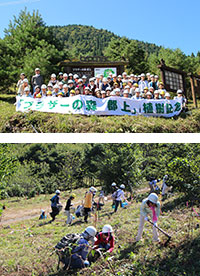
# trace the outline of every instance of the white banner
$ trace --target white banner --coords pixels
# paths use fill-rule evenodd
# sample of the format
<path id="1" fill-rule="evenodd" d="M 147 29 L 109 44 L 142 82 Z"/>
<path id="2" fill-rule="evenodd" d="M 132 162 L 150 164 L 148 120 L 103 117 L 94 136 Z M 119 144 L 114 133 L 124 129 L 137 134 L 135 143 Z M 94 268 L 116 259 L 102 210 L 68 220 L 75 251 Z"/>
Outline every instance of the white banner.
<path id="1" fill-rule="evenodd" d="M 109 73 L 115 74 L 116 76 L 117 72 L 117 69 L 115 68 L 94 68 L 94 73 L 95 77 L 100 74 L 103 74 L 104 77 L 108 77 Z"/>
<path id="2" fill-rule="evenodd" d="M 48 112 L 70 114 L 97 115 L 130 115 L 134 116 L 139 115 L 161 117 L 171 117 L 177 115 L 179 115 L 182 109 L 182 105 L 180 101 L 176 100 L 135 100 L 127 98 L 114 96 L 109 97 L 104 99 L 100 99 L 92 96 L 76 95 L 78 96 L 60 98 L 54 97 L 50 97 L 35 99 L 28 97 L 17 97 L 16 107 L 16 111 L 25 112 L 31 110 L 44 112 Z"/>

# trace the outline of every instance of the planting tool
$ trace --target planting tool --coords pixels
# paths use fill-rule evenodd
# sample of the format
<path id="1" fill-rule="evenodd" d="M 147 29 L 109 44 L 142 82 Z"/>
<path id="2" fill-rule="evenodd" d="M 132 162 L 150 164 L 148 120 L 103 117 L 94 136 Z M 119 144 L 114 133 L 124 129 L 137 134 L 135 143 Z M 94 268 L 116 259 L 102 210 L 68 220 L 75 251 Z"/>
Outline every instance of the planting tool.
<path id="1" fill-rule="evenodd" d="M 157 229 L 161 232 L 166 236 L 167 236 L 168 240 L 165 242 L 164 246 L 166 246 L 169 242 L 171 240 L 171 236 L 162 229 L 154 224 L 151 220 L 149 220 L 147 221 L 151 224 Z"/>

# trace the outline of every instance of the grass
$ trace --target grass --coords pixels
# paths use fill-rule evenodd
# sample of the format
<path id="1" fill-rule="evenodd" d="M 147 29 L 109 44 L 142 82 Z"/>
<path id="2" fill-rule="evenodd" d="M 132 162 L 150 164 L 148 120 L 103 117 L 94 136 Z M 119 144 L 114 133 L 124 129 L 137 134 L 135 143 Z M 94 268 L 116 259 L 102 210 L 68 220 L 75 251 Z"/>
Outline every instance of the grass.
<path id="1" fill-rule="evenodd" d="M 13 104 L 15 101 L 15 95 L 0 94 L 0 132 L 5 133 L 33 133 L 35 128 L 37 132 L 50 133 L 95 133 L 93 132 L 102 133 L 176 133 L 196 133 L 200 131 L 200 113 L 199 109 L 193 109 L 193 105 L 190 100 L 189 104 L 190 113 L 186 114 L 182 113 L 178 118 L 176 117 L 170 119 L 164 118 L 158 118 L 138 116 L 137 117 L 127 116 L 94 116 L 74 115 L 58 114 L 37 112 L 21 113 L 15 111 L 15 107 Z"/>
<path id="2" fill-rule="evenodd" d="M 146 223 L 144 229 L 143 240 L 135 244 L 135 242 L 139 221 L 139 212 L 140 200 L 148 194 L 144 194 L 138 194 L 137 201 L 136 200 L 126 209 L 119 209 L 116 214 L 111 215 L 111 202 L 107 201 L 103 209 L 100 213 L 99 219 L 96 226 L 99 232 L 103 225 L 108 223 L 113 226 L 116 240 L 115 249 L 112 254 L 113 259 L 109 261 L 116 275 L 134 275 L 163 276 L 167 275 L 174 276 L 195 276 L 200 275 L 200 238 L 198 225 L 200 220 L 191 212 L 191 208 L 186 207 L 184 200 L 180 195 L 173 195 L 164 202 L 162 208 L 163 212 L 159 220 L 159 226 L 172 235 L 172 239 L 168 246 L 164 248 L 163 243 L 167 240 L 164 235 L 160 234 L 161 244 L 152 243 L 152 227 Z M 72 275 L 107 275 L 113 275 L 113 272 L 107 260 L 99 260 L 90 267 L 79 271 L 70 271 L 70 275 L 56 270 L 57 258 L 55 254 L 52 255 L 53 248 L 57 243 L 65 234 L 74 232 L 81 233 L 87 225 L 80 223 L 79 219 L 75 220 L 72 226 L 67 227 L 65 223 L 66 217 L 61 213 L 54 223 L 50 224 L 40 221 L 36 218 L 15 223 L 9 225 L 3 225 L 0 230 L 0 275 L 47 275 L 51 276 Z M 8 208 L 15 212 L 24 207 L 23 205 L 34 207 L 40 199 L 46 204 L 51 195 L 47 195 L 46 198 L 39 197 L 39 199 L 28 199 L 25 204 L 23 200 L 14 204 L 5 200 L 4 203 Z M 74 191 L 79 195 L 76 201 L 81 199 L 84 194 L 84 190 L 80 191 Z M 94 216 L 92 216 L 88 225 L 94 225 Z M 199 206 L 195 206 L 196 209 L 199 213 Z"/>

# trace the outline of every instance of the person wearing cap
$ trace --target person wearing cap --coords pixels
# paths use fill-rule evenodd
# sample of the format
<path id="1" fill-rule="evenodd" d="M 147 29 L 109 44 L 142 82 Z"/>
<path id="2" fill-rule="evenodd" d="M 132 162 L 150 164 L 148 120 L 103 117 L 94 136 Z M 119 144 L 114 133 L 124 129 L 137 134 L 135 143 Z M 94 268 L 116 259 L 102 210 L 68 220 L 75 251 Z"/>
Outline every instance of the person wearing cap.
<path id="1" fill-rule="evenodd" d="M 121 90 L 123 87 L 122 76 L 120 75 L 118 75 L 117 79 L 119 83 L 120 86 L 119 87 Z"/>
<path id="2" fill-rule="evenodd" d="M 148 84 L 150 81 L 151 83 L 151 74 L 149 73 L 146 74 Z"/>
<path id="3" fill-rule="evenodd" d="M 76 94 L 75 90 L 71 89 L 73 90 L 70 90 L 69 95 L 69 97 L 72 97 L 76 95 Z"/>
<path id="4" fill-rule="evenodd" d="M 40 94 L 40 87 L 39 86 L 35 86 L 35 91 L 33 95 L 33 98 L 37 98 L 37 95 Z"/>
<path id="5" fill-rule="evenodd" d="M 110 97 L 111 91 L 111 87 L 107 87 L 106 90 L 106 97 Z"/>
<path id="6" fill-rule="evenodd" d="M 122 74 L 122 82 L 125 82 L 127 79 L 127 74 L 128 73 L 124 72 Z"/>
<path id="7" fill-rule="evenodd" d="M 63 94 L 63 83 L 61 82 L 58 83 L 59 88 L 59 92 L 62 92 Z"/>
<path id="8" fill-rule="evenodd" d="M 51 74 L 51 77 L 49 83 L 51 83 L 53 86 L 57 84 L 57 86 L 59 82 L 56 80 L 56 74 L 52 73 L 54 74 Z"/>
<path id="9" fill-rule="evenodd" d="M 151 92 L 152 96 L 153 99 L 154 97 L 154 93 L 155 89 L 152 87 L 150 87 L 149 90 Z M 147 90 L 147 92 L 148 92 L 148 91 Z"/>
<path id="10" fill-rule="evenodd" d="M 51 203 L 51 207 L 52 211 L 50 214 L 51 218 L 52 216 L 52 221 L 54 221 L 56 216 L 59 214 L 59 209 L 60 201 L 59 203 L 60 197 L 59 198 L 60 192 L 60 190 L 56 190 L 55 195 L 50 199 Z"/>
<path id="11" fill-rule="evenodd" d="M 140 93 L 141 95 L 140 90 L 141 89 L 137 88 L 135 90 L 135 95 L 131 97 L 133 98 L 130 99 L 139 100 L 141 99 Z"/>
<path id="12" fill-rule="evenodd" d="M 57 96 L 59 92 L 59 85 L 57 84 L 56 83 L 53 87 L 53 94 L 52 92 L 53 97 L 57 97 Z"/>
<path id="13" fill-rule="evenodd" d="M 149 89 L 151 87 L 155 88 L 154 89 L 154 90 L 158 90 L 158 87 L 156 82 L 155 77 L 156 76 L 152 75 L 150 76 L 151 80 L 148 84 Z"/>
<path id="14" fill-rule="evenodd" d="M 131 95 L 134 96 L 135 94 L 136 87 L 137 88 L 139 88 L 139 85 L 136 83 L 135 82 L 130 90 Z"/>
<path id="15" fill-rule="evenodd" d="M 100 78 L 100 77 L 99 73 L 97 76 L 96 74 L 96 79 L 94 83 L 95 83 L 96 87 L 96 88 L 100 88 L 100 86 L 102 82 Z"/>
<path id="16" fill-rule="evenodd" d="M 58 79 L 58 80 L 60 83 L 63 79 L 63 73 L 61 72 L 59 72 Z"/>
<path id="17" fill-rule="evenodd" d="M 160 214 L 160 201 L 159 203 L 157 194 L 153 193 L 151 193 L 148 197 L 143 200 L 140 209 L 140 222 L 137 236 L 136 237 L 136 242 L 137 242 L 141 239 L 143 231 L 144 223 L 149 220 L 149 216 L 151 218 L 155 226 L 156 225 L 157 225 L 158 218 Z M 154 225 L 153 228 L 153 241 L 158 242 L 159 240 L 157 230 Z"/>
<path id="18" fill-rule="evenodd" d="M 81 88 L 77 87 L 75 89 L 75 95 L 80 95 L 81 93 L 80 94 L 80 89 Z"/>
<path id="19" fill-rule="evenodd" d="M 102 90 L 101 93 L 101 97 L 102 99 L 106 98 L 106 91 Z"/>
<path id="20" fill-rule="evenodd" d="M 69 80 L 68 83 L 68 91 L 70 94 L 70 91 L 75 89 L 74 83 L 73 80 Z"/>
<path id="21" fill-rule="evenodd" d="M 44 84 L 42 84 L 41 89 L 41 94 L 44 99 L 47 95 L 47 86 Z"/>
<path id="22" fill-rule="evenodd" d="M 186 107 L 187 101 L 184 95 L 183 96 L 183 91 L 180 89 L 178 89 L 177 92 L 177 96 L 174 97 L 174 100 L 180 100 L 182 105 L 182 108 L 185 109 Z"/>
<path id="23" fill-rule="evenodd" d="M 160 90 L 159 93 L 160 91 L 160 95 L 162 100 L 165 99 L 165 95 L 166 91 L 164 90 Z"/>
<path id="24" fill-rule="evenodd" d="M 84 220 L 86 224 L 88 221 L 89 212 L 91 212 L 93 199 L 93 194 L 97 191 L 96 188 L 92 187 L 91 186 L 88 192 L 87 191 L 85 195 L 84 206 Z"/>
<path id="25" fill-rule="evenodd" d="M 100 90 L 101 89 L 97 88 L 95 90 L 95 95 L 97 98 L 101 98 L 101 95 Z"/>
<path id="26" fill-rule="evenodd" d="M 52 92 L 53 91 L 53 87 L 52 83 L 48 83 L 47 88 L 47 90 Z"/>
<path id="27" fill-rule="evenodd" d="M 64 84 L 68 84 L 68 77 L 67 73 L 64 73 L 63 75 L 63 79 L 61 80 L 63 84 L 64 86 Z"/>
<path id="28" fill-rule="evenodd" d="M 110 84 L 110 87 L 115 89 L 116 88 L 120 87 L 120 83 L 117 78 L 116 73 L 115 75 L 114 73 L 113 78 L 109 84 Z"/>
<path id="29" fill-rule="evenodd" d="M 95 78 L 90 78 L 89 81 L 89 85 L 88 86 L 92 92 L 93 97 L 95 94 L 95 89 L 97 88 L 95 84 Z"/>
<path id="30" fill-rule="evenodd" d="M 106 88 L 111 87 L 109 85 L 106 77 L 104 77 L 102 81 L 101 88 L 100 86 L 101 91 L 106 91 Z"/>
<path id="31" fill-rule="evenodd" d="M 165 89 L 164 88 L 164 86 L 163 82 L 159 82 L 158 88 L 161 90 Z"/>
<path id="32" fill-rule="evenodd" d="M 63 98 L 63 94 L 64 96 L 63 92 L 58 92 L 57 97 L 59 98 Z"/>
<path id="33" fill-rule="evenodd" d="M 111 225 L 107 224 L 103 226 L 102 232 L 98 233 L 96 236 L 96 241 L 95 241 L 93 249 L 100 249 L 110 253 L 114 250 L 114 240 L 113 229 Z"/>
<path id="34" fill-rule="evenodd" d="M 65 214 L 67 215 L 67 219 L 66 224 L 71 224 L 72 222 L 72 217 L 70 213 L 70 208 L 74 205 L 70 202 L 75 199 L 75 195 L 73 192 L 68 199 L 66 203 L 65 210 Z"/>
<path id="35" fill-rule="evenodd" d="M 74 82 L 74 86 L 77 87 L 78 85 L 79 76 L 76 74 L 73 76 Z"/>
<path id="36" fill-rule="evenodd" d="M 49 90 L 47 92 L 47 97 L 52 97 L 52 92 L 53 91 Z"/>
<path id="37" fill-rule="evenodd" d="M 63 269 L 65 270 L 68 269 L 79 269 L 84 268 L 90 265 L 89 261 L 87 259 L 90 247 L 90 246 L 89 242 L 94 243 L 95 235 L 96 237 L 97 232 L 96 228 L 92 226 L 88 226 L 80 236 L 80 239 L 78 239 L 77 245 L 76 247 L 72 249 L 70 257 L 65 257 L 64 261 L 65 265 Z"/>
<path id="38" fill-rule="evenodd" d="M 41 210 L 41 214 L 40 215 L 39 220 L 46 219 L 47 217 L 45 213 L 45 210 Z"/>
<path id="39" fill-rule="evenodd" d="M 159 76 L 157 75 L 155 75 L 155 81 L 158 88 L 159 88 L 159 84 L 160 84 L 159 80 Z"/>
<path id="40" fill-rule="evenodd" d="M 83 82 L 83 86 L 87 87 L 88 85 L 87 78 L 84 74 L 82 77 Z"/>
<path id="41" fill-rule="evenodd" d="M 141 75 L 141 79 L 138 84 L 139 86 L 140 92 L 143 92 L 145 87 L 148 87 L 148 83 L 145 79 L 145 75 L 143 72 Z"/>
<path id="42" fill-rule="evenodd" d="M 147 100 L 151 100 L 152 99 L 152 95 L 150 91 L 148 91 L 145 96 L 145 97 Z"/>
<path id="43" fill-rule="evenodd" d="M 21 88 L 21 95 L 22 97 L 25 93 L 24 92 L 25 88 L 27 88 L 28 87 L 30 91 L 30 85 L 28 83 L 28 79 L 25 78 L 23 81 Z"/>
<path id="44" fill-rule="evenodd" d="M 66 83 L 65 85 L 64 83 L 63 88 L 64 97 L 69 97 L 68 85 Z"/>
<path id="45" fill-rule="evenodd" d="M 154 100 L 160 100 L 160 94 L 158 90 L 155 90 L 154 93 Z"/>
<path id="46" fill-rule="evenodd" d="M 121 208 L 122 206 L 122 200 L 124 200 L 128 203 L 125 197 L 124 191 L 125 187 L 125 185 L 123 184 L 121 184 L 119 189 L 117 190 L 113 196 L 115 197 L 115 208 L 114 212 L 117 212 L 117 210 L 120 204 Z"/>
<path id="47" fill-rule="evenodd" d="M 73 74 L 71 73 L 69 73 L 69 80 L 73 80 Z"/>
<path id="48" fill-rule="evenodd" d="M 27 97 L 31 97 L 32 99 L 31 91 L 30 93 L 30 88 L 28 87 L 27 86 L 24 90 L 24 96 Z"/>
<path id="49" fill-rule="evenodd" d="M 115 90 L 115 93 L 117 97 L 121 97 L 121 92 L 120 88 L 113 89 Z"/>
<path id="50" fill-rule="evenodd" d="M 85 90 L 84 92 L 86 86 L 83 84 L 83 79 L 78 79 L 78 83 L 77 88 L 79 89 L 80 93 L 78 94 L 83 94 L 81 95 L 85 94 Z"/>
<path id="51" fill-rule="evenodd" d="M 127 89 L 123 91 L 123 97 L 125 98 L 129 98 L 129 93 L 128 89 Z"/>
<path id="52" fill-rule="evenodd" d="M 170 93 L 166 92 L 165 95 L 165 99 L 167 100 L 171 100 L 171 98 Z"/>
<path id="53" fill-rule="evenodd" d="M 84 90 L 85 94 L 83 95 L 87 96 L 90 95 L 90 89 L 87 85 L 87 87 L 85 87 L 85 92 Z"/>
<path id="54" fill-rule="evenodd" d="M 116 94 L 115 90 L 114 90 L 110 92 L 110 96 L 112 97 L 117 95 Z"/>
<path id="55" fill-rule="evenodd" d="M 18 87 L 17 95 L 20 96 L 23 94 L 22 91 L 24 89 L 22 89 L 24 78 L 25 80 L 25 73 L 21 73 L 20 76 L 20 78 L 17 83 L 17 89 Z"/>
<path id="56" fill-rule="evenodd" d="M 32 89 L 33 87 L 33 92 L 35 92 L 35 86 L 37 86 L 41 87 L 41 86 L 43 83 L 43 78 L 40 74 L 40 70 L 41 69 L 37 68 L 35 70 L 35 74 L 36 75 L 32 76 L 31 81 Z"/>

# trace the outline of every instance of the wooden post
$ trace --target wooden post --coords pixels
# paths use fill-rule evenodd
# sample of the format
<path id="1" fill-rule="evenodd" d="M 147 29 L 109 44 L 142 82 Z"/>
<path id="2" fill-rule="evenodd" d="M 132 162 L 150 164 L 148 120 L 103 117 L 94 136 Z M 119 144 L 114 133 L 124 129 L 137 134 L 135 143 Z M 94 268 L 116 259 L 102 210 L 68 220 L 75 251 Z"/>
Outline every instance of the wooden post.
<path id="1" fill-rule="evenodd" d="M 192 93 L 193 103 L 195 108 L 197 108 L 198 107 L 196 98 L 195 87 L 194 82 L 194 78 L 192 74 L 189 74 L 190 78 L 191 87 Z"/>

